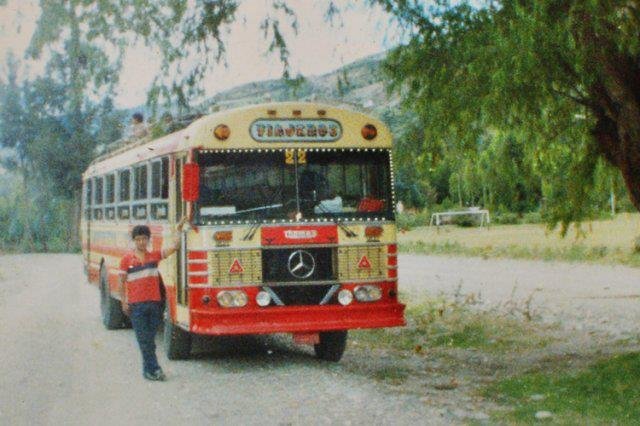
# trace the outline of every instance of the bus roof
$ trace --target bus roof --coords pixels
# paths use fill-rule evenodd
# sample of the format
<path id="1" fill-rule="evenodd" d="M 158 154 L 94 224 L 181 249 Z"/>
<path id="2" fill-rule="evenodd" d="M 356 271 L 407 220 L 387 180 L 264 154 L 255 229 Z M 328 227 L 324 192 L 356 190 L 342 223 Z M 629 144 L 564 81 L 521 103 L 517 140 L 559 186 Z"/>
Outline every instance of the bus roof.
<path id="1" fill-rule="evenodd" d="M 153 158 L 177 152 L 187 151 L 193 148 L 215 150 L 250 150 L 296 148 L 392 148 L 392 137 L 390 131 L 382 122 L 366 114 L 329 105 L 304 102 L 281 102 L 260 104 L 217 112 L 201 117 L 182 130 L 153 140 L 145 139 L 131 143 L 95 159 L 84 173 L 83 178 L 101 174 Z M 228 131 L 218 132 L 222 135 L 229 133 L 225 140 L 217 138 L 214 133 L 217 127 L 222 125 L 226 126 Z M 368 140 L 362 135 L 367 132 L 371 133 L 371 125 L 375 128 L 375 137 Z"/>

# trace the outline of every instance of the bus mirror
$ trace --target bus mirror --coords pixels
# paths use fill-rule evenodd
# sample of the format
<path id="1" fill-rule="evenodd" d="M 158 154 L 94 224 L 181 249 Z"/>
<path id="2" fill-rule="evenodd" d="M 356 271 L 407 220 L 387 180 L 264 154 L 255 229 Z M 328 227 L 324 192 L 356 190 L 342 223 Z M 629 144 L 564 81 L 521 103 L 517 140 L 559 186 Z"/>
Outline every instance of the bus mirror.
<path id="1" fill-rule="evenodd" d="M 190 202 L 194 202 L 198 200 L 199 196 L 199 175 L 200 171 L 198 163 L 186 163 L 183 167 L 183 180 L 182 197 L 184 201 Z"/>

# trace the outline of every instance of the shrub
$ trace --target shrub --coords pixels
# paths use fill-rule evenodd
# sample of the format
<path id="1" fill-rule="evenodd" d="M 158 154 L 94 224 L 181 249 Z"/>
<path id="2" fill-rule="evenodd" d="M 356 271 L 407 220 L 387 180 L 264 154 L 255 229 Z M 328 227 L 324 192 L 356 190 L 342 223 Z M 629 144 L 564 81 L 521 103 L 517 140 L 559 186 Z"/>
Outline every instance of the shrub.
<path id="1" fill-rule="evenodd" d="M 516 224 L 519 222 L 517 213 L 505 212 L 504 213 L 500 213 L 494 216 L 492 220 L 494 224 Z"/>
<path id="2" fill-rule="evenodd" d="M 531 224 L 542 223 L 543 221 L 541 213 L 537 211 L 533 212 L 528 212 L 523 215 L 522 219 L 522 223 L 527 223 Z"/>
<path id="3" fill-rule="evenodd" d="M 415 212 L 408 211 L 406 212 L 396 214 L 396 224 L 399 230 L 408 230 L 412 229 L 416 227 L 425 226 L 429 225 L 430 219 L 430 212 L 426 209 L 421 211 Z"/>
<path id="4" fill-rule="evenodd" d="M 477 219 L 471 216 L 456 216 L 452 221 L 454 224 L 460 227 L 472 227 L 477 225 Z"/>

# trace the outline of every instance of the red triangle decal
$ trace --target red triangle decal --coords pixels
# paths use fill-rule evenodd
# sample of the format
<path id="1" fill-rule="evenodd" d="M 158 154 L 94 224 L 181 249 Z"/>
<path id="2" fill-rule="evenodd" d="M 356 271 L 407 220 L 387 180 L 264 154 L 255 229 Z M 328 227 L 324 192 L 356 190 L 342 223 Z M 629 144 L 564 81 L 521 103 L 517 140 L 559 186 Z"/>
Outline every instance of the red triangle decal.
<path id="1" fill-rule="evenodd" d="M 243 273 L 244 271 L 244 269 L 237 258 L 235 258 L 229 270 L 230 275 L 231 274 L 238 273 Z"/>
<path id="2" fill-rule="evenodd" d="M 363 269 L 369 269 L 371 268 L 371 264 L 366 255 L 363 255 L 358 264 L 358 268 Z"/>

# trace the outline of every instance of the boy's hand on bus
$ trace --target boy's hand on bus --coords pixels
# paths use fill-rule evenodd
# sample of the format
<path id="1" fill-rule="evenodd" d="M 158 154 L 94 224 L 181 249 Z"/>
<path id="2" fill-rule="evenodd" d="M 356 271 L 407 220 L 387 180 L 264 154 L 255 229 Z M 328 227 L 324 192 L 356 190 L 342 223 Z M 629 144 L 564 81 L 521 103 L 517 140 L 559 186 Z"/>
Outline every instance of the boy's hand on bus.
<path id="1" fill-rule="evenodd" d="M 188 218 L 187 216 L 183 216 L 176 226 L 176 230 L 179 232 L 182 232 L 184 225 L 188 223 Z"/>

